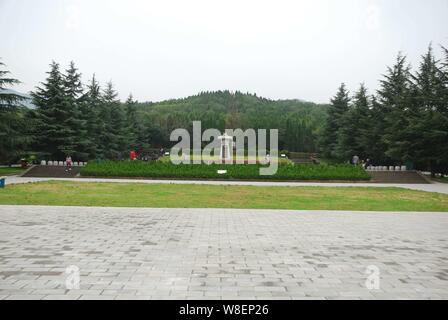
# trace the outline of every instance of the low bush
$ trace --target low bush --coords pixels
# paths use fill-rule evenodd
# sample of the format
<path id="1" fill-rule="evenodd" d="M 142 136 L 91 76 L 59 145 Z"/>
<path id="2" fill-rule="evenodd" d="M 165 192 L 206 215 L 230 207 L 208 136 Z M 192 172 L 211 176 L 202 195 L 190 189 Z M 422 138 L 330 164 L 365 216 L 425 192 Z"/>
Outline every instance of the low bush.
<path id="1" fill-rule="evenodd" d="M 348 181 L 367 180 L 371 179 L 366 171 L 360 167 L 348 165 L 290 165 L 280 165 L 276 174 L 272 176 L 260 176 L 259 171 L 260 165 L 230 165 L 216 164 L 208 165 L 204 164 L 198 165 L 174 165 L 170 163 L 162 162 L 122 161 L 104 161 L 102 162 L 90 162 L 87 166 L 82 168 L 81 173 L 82 176 L 98 177 L 126 177 L 151 178 L 206 179 L 267 180 L 302 180 L 306 181 L 315 180 L 344 180 Z M 219 170 L 227 170 L 226 174 L 220 175 L 216 172 Z"/>

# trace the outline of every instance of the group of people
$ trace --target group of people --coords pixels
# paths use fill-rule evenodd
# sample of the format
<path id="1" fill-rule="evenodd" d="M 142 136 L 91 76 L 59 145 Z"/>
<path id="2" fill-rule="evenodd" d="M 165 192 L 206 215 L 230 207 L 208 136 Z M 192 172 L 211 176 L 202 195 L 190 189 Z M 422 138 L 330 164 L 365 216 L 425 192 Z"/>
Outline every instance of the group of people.
<path id="1" fill-rule="evenodd" d="M 133 161 L 137 160 L 146 161 L 154 161 L 160 158 L 161 154 L 162 156 L 163 149 L 161 149 L 161 153 L 160 155 L 156 153 L 150 153 L 142 154 L 138 155 L 135 151 L 130 151 L 130 160 Z"/>
<path id="2" fill-rule="evenodd" d="M 72 170 L 73 162 L 71 156 L 67 156 L 65 160 L 65 167 L 66 167 L 65 171 L 67 172 Z M 156 156 L 146 155 L 141 157 L 141 160 L 146 161 L 150 161 L 155 159 L 159 157 Z M 137 160 L 137 153 L 134 151 L 130 151 L 130 160 L 133 161 Z M 163 149 L 162 150 L 163 152 Z"/>
<path id="3" fill-rule="evenodd" d="M 360 165 L 365 169 L 366 169 L 372 165 L 372 163 L 370 159 L 366 159 L 365 161 L 360 159 L 361 158 L 357 155 L 354 155 L 350 161 L 350 164 L 357 166 Z"/>

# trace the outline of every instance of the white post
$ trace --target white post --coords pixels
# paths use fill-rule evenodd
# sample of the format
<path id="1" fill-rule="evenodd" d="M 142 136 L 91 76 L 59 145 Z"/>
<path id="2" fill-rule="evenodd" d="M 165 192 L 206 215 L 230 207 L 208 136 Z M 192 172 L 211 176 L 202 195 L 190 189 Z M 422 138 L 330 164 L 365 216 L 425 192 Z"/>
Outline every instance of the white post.
<path id="1" fill-rule="evenodd" d="M 233 141 L 233 137 L 228 136 L 226 132 L 223 136 L 218 137 L 221 143 L 220 152 L 220 159 L 227 162 L 232 160 L 231 154 L 232 154 Z"/>

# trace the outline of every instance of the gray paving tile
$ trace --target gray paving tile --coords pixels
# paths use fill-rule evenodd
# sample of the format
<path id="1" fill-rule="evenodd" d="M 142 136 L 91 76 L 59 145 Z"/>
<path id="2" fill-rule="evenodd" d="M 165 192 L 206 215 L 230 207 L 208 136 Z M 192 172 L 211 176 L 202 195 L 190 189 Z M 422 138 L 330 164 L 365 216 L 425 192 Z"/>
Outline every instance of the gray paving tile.
<path id="1" fill-rule="evenodd" d="M 0 299 L 264 299 L 448 299 L 448 215 L 437 213 L 303 212 L 265 210 L 84 208 L 76 207 L 0 206 Z M 78 266 L 80 273 L 80 290 L 66 290 L 67 266 Z M 369 290 L 366 286 L 368 266 L 377 266 L 380 272 L 380 290 Z"/>

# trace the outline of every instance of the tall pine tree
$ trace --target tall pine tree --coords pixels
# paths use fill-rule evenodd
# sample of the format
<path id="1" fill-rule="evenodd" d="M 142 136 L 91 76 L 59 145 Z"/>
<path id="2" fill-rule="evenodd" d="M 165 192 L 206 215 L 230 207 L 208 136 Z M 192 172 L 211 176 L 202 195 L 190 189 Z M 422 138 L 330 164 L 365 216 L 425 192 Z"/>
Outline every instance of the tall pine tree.
<path id="1" fill-rule="evenodd" d="M 84 112 L 83 107 L 83 87 L 81 81 L 81 75 L 73 62 L 71 62 L 69 67 L 66 71 L 65 75 L 63 78 L 63 84 L 65 92 L 66 105 L 69 110 L 69 116 L 65 124 L 70 127 L 73 133 L 73 137 L 72 137 L 74 149 L 73 155 L 75 159 L 84 161 L 88 160 L 89 156 L 90 143 L 91 143 L 87 134 L 86 125 L 89 115 Z"/>
<path id="2" fill-rule="evenodd" d="M 125 103 L 125 107 L 126 123 L 125 128 L 127 144 L 127 148 L 131 150 L 136 150 L 138 147 L 138 133 L 140 125 L 140 121 L 138 120 L 137 109 L 137 100 L 135 102 L 131 93 Z"/>
<path id="3" fill-rule="evenodd" d="M 366 87 L 362 84 L 358 92 L 356 92 L 349 109 L 341 118 L 341 125 L 338 131 L 336 150 L 337 156 L 340 159 L 349 159 L 355 155 L 357 155 L 363 159 L 369 158 L 369 154 L 366 143 L 369 143 L 368 139 L 366 129 L 369 128 L 371 119 L 370 118 L 369 100 Z"/>
<path id="4" fill-rule="evenodd" d="M 105 151 L 101 139 L 101 135 L 105 128 L 104 120 L 100 116 L 102 105 L 101 89 L 94 75 L 87 86 L 87 90 L 81 99 L 80 108 L 83 115 L 86 121 L 85 124 L 85 128 L 87 132 L 87 142 L 86 149 L 90 159 L 103 159 Z"/>
<path id="5" fill-rule="evenodd" d="M 25 99 L 21 96 L 7 90 L 8 87 L 18 84 L 19 81 L 9 76 L 9 71 L 3 69 L 5 65 L 0 60 L 0 88 L 0 163 L 12 164 L 14 162 L 21 156 L 27 146 L 29 139 L 26 134 L 27 130 L 27 123 L 25 113 L 21 108 L 20 104 Z"/>
<path id="6" fill-rule="evenodd" d="M 50 67 L 46 81 L 32 93 L 34 103 L 37 107 L 34 113 L 36 121 L 35 135 L 37 148 L 41 151 L 46 153 L 48 157 L 54 160 L 62 160 L 65 156 L 74 154 L 76 150 L 75 135 L 72 124 L 70 105 L 66 98 L 63 76 L 60 71 L 59 64 L 53 62 Z"/>
<path id="7" fill-rule="evenodd" d="M 380 111 L 382 119 L 378 123 L 383 134 L 382 140 L 386 147 L 385 154 L 391 159 L 385 159 L 387 163 L 391 161 L 396 162 L 411 160 L 411 146 L 407 137 L 408 133 L 406 129 L 409 125 L 409 117 L 412 110 L 412 105 L 411 78 L 410 67 L 405 56 L 400 53 L 397 58 L 394 66 L 388 68 L 383 80 L 380 81 L 381 86 L 378 92 L 379 100 L 381 107 Z"/>
<path id="8" fill-rule="evenodd" d="M 433 54 L 432 47 L 430 46 L 427 53 L 423 57 L 415 77 L 414 94 L 414 106 L 410 115 L 408 132 L 409 142 L 412 149 L 411 156 L 418 163 L 420 167 L 430 171 L 433 175 L 443 167 L 446 162 L 448 151 L 448 119 L 446 111 L 447 106 L 443 98 L 445 93 L 444 76 Z"/>
<path id="9" fill-rule="evenodd" d="M 349 101 L 350 103 L 349 93 L 344 83 L 342 83 L 338 90 L 337 94 L 335 96 L 331 101 L 330 106 L 328 110 L 328 117 L 327 122 L 324 129 L 321 142 L 321 146 L 324 157 L 329 158 L 338 158 L 339 155 L 337 151 L 338 137 L 338 133 L 340 129 L 343 124 L 343 118 L 345 114 L 349 109 Z"/>
<path id="10" fill-rule="evenodd" d="M 102 104 L 100 116 L 104 121 L 105 125 L 101 134 L 101 140 L 104 147 L 104 154 L 107 159 L 122 159 L 126 150 L 125 115 L 120 102 L 117 98 L 119 94 L 114 90 L 112 82 L 108 82 L 102 96 Z"/>

